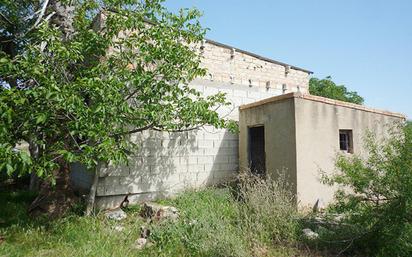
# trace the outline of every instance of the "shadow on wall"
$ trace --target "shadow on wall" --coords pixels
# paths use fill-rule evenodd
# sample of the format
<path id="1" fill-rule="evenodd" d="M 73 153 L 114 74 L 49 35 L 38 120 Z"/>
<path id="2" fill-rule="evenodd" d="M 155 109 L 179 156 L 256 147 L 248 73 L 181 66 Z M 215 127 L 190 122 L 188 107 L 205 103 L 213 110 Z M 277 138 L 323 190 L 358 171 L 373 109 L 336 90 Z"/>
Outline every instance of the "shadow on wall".
<path id="1" fill-rule="evenodd" d="M 217 130 L 214 134 L 212 133 L 205 134 L 205 137 L 215 137 L 214 142 L 213 149 L 205 149 L 205 153 L 211 152 L 213 156 L 213 161 L 211 164 L 205 165 L 205 174 L 208 174 L 207 178 L 202 185 L 216 185 L 224 183 L 235 179 L 238 174 L 239 170 L 239 142 L 238 135 L 230 132 L 226 130 Z"/>
<path id="2" fill-rule="evenodd" d="M 79 163 L 72 163 L 70 166 L 70 176 L 71 184 L 75 190 L 81 194 L 81 195 L 85 195 L 88 194 L 92 183 L 93 183 L 93 172 L 87 170 L 85 166 Z"/>
<path id="3" fill-rule="evenodd" d="M 139 150 L 136 154 L 131 156 L 128 165 L 115 167 L 111 166 L 101 169 L 97 191 L 96 204 L 99 208 L 113 208 L 120 205 L 127 195 L 129 203 L 133 203 L 172 196 L 177 193 L 186 189 L 217 184 L 226 181 L 234 176 L 238 169 L 238 136 L 225 130 L 208 127 L 203 129 L 189 132 L 172 133 L 153 131 L 147 131 L 135 135 L 131 139 L 139 145 Z"/>

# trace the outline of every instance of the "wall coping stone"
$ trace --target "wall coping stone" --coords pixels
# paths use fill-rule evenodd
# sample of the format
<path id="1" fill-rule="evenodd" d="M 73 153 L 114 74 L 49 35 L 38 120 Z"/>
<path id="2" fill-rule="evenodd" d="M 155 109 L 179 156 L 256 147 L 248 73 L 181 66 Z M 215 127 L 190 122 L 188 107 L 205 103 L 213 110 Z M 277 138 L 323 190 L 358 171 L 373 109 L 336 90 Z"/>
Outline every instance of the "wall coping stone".
<path id="1" fill-rule="evenodd" d="M 253 103 L 242 105 L 239 108 L 240 111 L 257 107 L 263 105 L 267 104 L 281 101 L 289 99 L 294 99 L 294 98 L 307 100 L 332 105 L 344 107 L 362 111 L 374 113 L 389 116 L 400 118 L 406 120 L 406 115 L 400 113 L 385 111 L 387 110 L 382 110 L 371 108 L 365 106 L 333 99 L 308 94 L 304 94 L 300 92 L 294 92 L 285 94 L 278 96 L 270 97 Z"/>

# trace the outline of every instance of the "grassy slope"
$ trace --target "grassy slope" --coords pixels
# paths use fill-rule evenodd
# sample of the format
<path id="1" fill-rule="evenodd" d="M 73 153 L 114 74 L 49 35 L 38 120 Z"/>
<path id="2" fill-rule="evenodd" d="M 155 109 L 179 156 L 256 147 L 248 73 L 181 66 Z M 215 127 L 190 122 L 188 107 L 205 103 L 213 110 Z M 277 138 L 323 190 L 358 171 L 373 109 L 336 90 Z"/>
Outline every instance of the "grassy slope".
<path id="1" fill-rule="evenodd" d="M 152 232 L 151 238 L 154 242 L 154 245 L 143 250 L 137 250 L 132 247 L 135 240 L 139 237 L 140 229 L 144 221 L 138 217 L 138 206 L 127 210 L 128 218 L 119 222 L 106 220 L 101 214 L 94 217 L 84 217 L 74 214 L 56 221 L 30 220 L 25 213 L 25 209 L 33 196 L 25 192 L 13 193 L 1 193 L 0 198 L 0 235 L 6 239 L 0 244 L 0 256 L 146 256 L 287 256 L 301 255 L 296 248 L 282 247 L 256 249 L 250 250 L 251 242 L 247 240 L 239 228 L 237 216 L 238 209 L 227 189 L 208 189 L 198 192 L 187 192 L 173 200 L 164 200 L 163 203 L 176 206 L 181 211 L 181 218 L 177 224 L 166 223 L 149 225 Z M 124 230 L 120 232 L 114 229 L 116 225 L 124 225 Z"/>

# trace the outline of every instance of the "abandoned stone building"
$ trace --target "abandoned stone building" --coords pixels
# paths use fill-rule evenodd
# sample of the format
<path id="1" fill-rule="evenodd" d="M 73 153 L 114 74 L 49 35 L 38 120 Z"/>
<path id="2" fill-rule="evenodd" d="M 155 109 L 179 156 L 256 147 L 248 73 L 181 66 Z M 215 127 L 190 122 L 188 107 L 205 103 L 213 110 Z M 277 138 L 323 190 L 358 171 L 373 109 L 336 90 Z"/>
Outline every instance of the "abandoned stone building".
<path id="1" fill-rule="evenodd" d="M 298 200 L 307 205 L 313 204 L 321 197 L 330 200 L 330 189 L 325 189 L 319 182 L 316 173 L 320 166 L 325 169 L 332 170 L 332 157 L 339 148 L 341 133 L 348 132 L 347 137 L 354 143 L 342 142 L 355 151 L 359 148 L 361 133 L 369 127 L 378 131 L 384 130 L 384 124 L 395 120 L 404 119 L 403 115 L 377 111 L 360 106 L 333 101 L 308 95 L 308 84 L 311 71 L 280 62 L 207 39 L 201 47 L 202 64 L 208 71 L 207 76 L 192 81 L 191 86 L 206 95 L 224 92 L 232 105 L 219 110 L 220 115 L 239 121 L 240 108 L 240 137 L 225 130 L 206 127 L 195 131 L 176 133 L 146 131 L 134 135 L 132 140 L 141 143 L 140 151 L 133 156 L 128 166 L 120 167 L 104 167 L 100 169 L 96 197 L 96 207 L 101 208 L 112 208 L 118 206 L 127 195 L 130 203 L 170 196 L 185 189 L 218 184 L 232 179 L 241 169 L 249 168 L 250 164 L 260 163 L 264 170 L 271 171 L 285 169 L 291 173 L 293 192 L 298 195 Z M 91 185 L 92 173 L 88 173 L 79 165 L 73 165 L 72 174 L 74 184 L 79 188 L 87 190 Z M 259 162 L 255 160 L 257 155 L 264 157 Z"/>

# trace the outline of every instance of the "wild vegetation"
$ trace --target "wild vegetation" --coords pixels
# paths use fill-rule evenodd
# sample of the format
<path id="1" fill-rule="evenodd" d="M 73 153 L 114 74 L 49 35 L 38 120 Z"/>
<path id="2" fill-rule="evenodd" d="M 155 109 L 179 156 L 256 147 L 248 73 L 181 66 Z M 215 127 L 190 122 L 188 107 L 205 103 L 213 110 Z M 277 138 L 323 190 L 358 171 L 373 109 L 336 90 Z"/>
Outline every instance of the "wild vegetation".
<path id="1" fill-rule="evenodd" d="M 412 236 L 412 126 L 401 126 L 393 128 L 391 136 L 388 140 L 377 140 L 373 134 L 369 134 L 366 140 L 366 145 L 369 154 L 366 158 L 356 157 L 340 156 L 337 161 L 338 174 L 324 178 L 327 183 L 336 185 L 342 188 L 336 194 L 336 202 L 329 208 L 328 215 L 340 217 L 338 226 L 330 230 L 324 230 L 324 235 L 332 245 L 341 244 L 346 246 L 346 251 L 355 250 L 369 256 L 412 256 L 412 246 L 411 242 Z"/>
<path id="2" fill-rule="evenodd" d="M 26 208 L 35 195 L 25 192 L 2 192 L 0 196 L 0 255 L 13 256 L 66 256 L 81 255 L 104 256 L 294 256 L 410 256 L 412 252 L 412 203 L 412 129 L 409 125 L 393 130 L 392 135 L 388 140 L 379 141 L 370 134 L 367 141 L 369 155 L 363 159 L 358 156 L 340 156 L 337 160 L 338 174 L 324 178 L 326 183 L 334 184 L 346 188 L 337 192 L 335 202 L 325 212 L 307 213 L 300 213 L 296 210 L 295 199 L 290 193 L 284 179 L 261 178 L 248 174 L 241 175 L 235 184 L 219 188 L 210 188 L 197 191 L 188 191 L 173 199 L 163 200 L 159 203 L 175 206 L 181 212 L 177 222 L 148 222 L 139 216 L 139 206 L 132 206 L 125 209 L 128 215 L 127 219 L 120 221 L 108 220 L 102 213 L 92 216 L 83 216 L 83 206 L 75 206 L 69 214 L 62 218 L 51 221 L 41 217 L 34 219 L 27 215 Z M 135 241 L 139 236 L 142 224 L 151 231 L 149 238 L 150 244 L 140 250 L 135 248 Z M 310 228 L 313 235 L 307 235 L 303 230 Z"/>
<path id="3" fill-rule="evenodd" d="M 159 203 L 176 206 L 181 213 L 178 222 L 148 223 L 139 216 L 139 206 L 133 206 L 125 209 L 128 216 L 125 220 L 119 221 L 108 220 L 101 214 L 94 216 L 82 216 L 81 206 L 63 218 L 52 221 L 40 218 L 33 220 L 26 215 L 26 207 L 35 196 L 29 193 L 2 193 L 0 209 L 0 255 L 11 256 L 214 256 L 278 256 L 309 255 L 310 251 L 303 251 L 298 248 L 298 216 L 292 204 L 288 202 L 289 197 L 278 190 L 282 187 L 272 184 L 264 184 L 263 180 L 255 184 L 256 180 L 250 180 L 240 187 L 241 195 L 236 194 L 232 187 L 206 189 L 199 191 L 187 191 L 175 199 L 164 200 Z M 151 245 L 141 250 L 135 249 L 135 240 L 139 237 L 141 225 L 148 226 L 151 232 L 149 237 Z M 268 206 L 267 200 L 277 199 Z M 124 227 L 120 232 L 119 226 Z"/>

